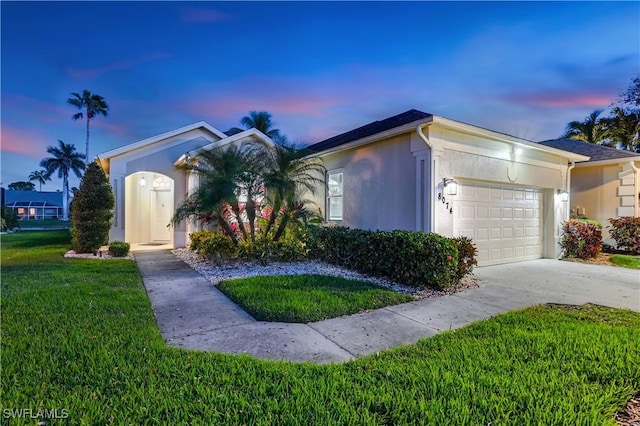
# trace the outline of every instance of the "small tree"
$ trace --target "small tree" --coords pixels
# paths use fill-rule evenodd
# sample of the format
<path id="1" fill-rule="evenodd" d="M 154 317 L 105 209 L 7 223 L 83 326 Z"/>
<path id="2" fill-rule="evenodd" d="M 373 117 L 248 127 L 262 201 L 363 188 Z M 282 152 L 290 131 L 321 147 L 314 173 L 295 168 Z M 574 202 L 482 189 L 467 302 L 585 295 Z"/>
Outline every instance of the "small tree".
<path id="1" fill-rule="evenodd" d="M 115 203 L 112 188 L 105 174 L 96 162 L 91 162 L 87 168 L 71 206 L 72 232 L 72 249 L 79 253 L 89 253 L 97 251 L 102 245 L 107 243 L 109 230 L 111 225 L 112 213 Z"/>
<path id="2" fill-rule="evenodd" d="M 17 181 L 19 182 L 14 182 L 8 185 L 8 189 L 10 190 L 23 191 L 35 191 L 35 185 L 33 182 L 23 181 Z"/>

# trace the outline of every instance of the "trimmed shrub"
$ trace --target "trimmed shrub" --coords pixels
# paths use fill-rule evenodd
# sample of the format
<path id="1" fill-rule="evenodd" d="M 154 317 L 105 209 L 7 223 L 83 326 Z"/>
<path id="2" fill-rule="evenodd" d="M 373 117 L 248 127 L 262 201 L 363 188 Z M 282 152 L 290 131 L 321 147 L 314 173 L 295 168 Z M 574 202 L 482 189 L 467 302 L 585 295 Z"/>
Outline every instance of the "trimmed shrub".
<path id="1" fill-rule="evenodd" d="M 610 228 L 611 237 L 616 241 L 617 248 L 625 250 L 635 254 L 640 255 L 640 218 L 632 217 L 623 217 L 619 218 L 610 218 L 609 221 L 612 224 L 606 228 Z"/>
<path id="2" fill-rule="evenodd" d="M 105 174 L 95 161 L 88 165 L 77 192 L 71 205 L 72 235 L 72 249 L 79 253 L 94 253 L 103 245 L 107 243 L 115 202 L 112 189 Z"/>
<path id="3" fill-rule="evenodd" d="M 130 250 L 130 244 L 126 242 L 115 240 L 117 241 L 112 241 L 109 246 L 109 252 L 115 257 L 122 257 L 127 256 Z"/>
<path id="4" fill-rule="evenodd" d="M 371 275 L 385 277 L 409 286 L 445 289 L 458 281 L 458 243 L 452 239 L 436 234 L 410 231 L 371 231 L 341 227 L 320 227 L 309 233 L 308 247 L 310 256 Z"/>
<path id="5" fill-rule="evenodd" d="M 563 257 L 574 257 L 582 259 L 586 259 L 595 257 L 602 251 L 602 226 L 599 222 L 591 220 L 581 220 L 572 219 L 562 224 L 562 228 L 560 245 L 563 250 Z"/>
<path id="6" fill-rule="evenodd" d="M 240 242 L 239 247 L 239 258 L 246 260 L 253 260 L 265 264 L 271 262 L 289 262 L 302 260 L 306 258 L 307 251 L 304 243 L 294 239 L 286 239 L 275 241 L 264 239 L 259 239 L 254 242 L 246 241 Z"/>
<path id="7" fill-rule="evenodd" d="M 205 257 L 214 261 L 219 261 L 225 259 L 237 258 L 238 252 L 238 248 L 230 237 L 220 232 L 214 231 L 204 231 L 206 232 L 199 240 L 197 249 L 198 253 Z"/>
<path id="8" fill-rule="evenodd" d="M 190 243 L 189 246 L 189 250 L 195 251 L 199 251 L 202 244 L 203 239 L 210 235 L 214 231 L 206 230 L 199 230 L 193 232 L 189 234 Z"/>
<path id="9" fill-rule="evenodd" d="M 10 230 L 19 226 L 18 216 L 16 212 L 12 208 L 8 207 L 4 207 L 1 211 L 1 217 L 3 221 L 2 227 L 2 231 Z"/>
<path id="10" fill-rule="evenodd" d="M 457 279 L 460 280 L 465 276 L 471 274 L 474 266 L 478 265 L 477 258 L 477 251 L 476 247 L 473 243 L 473 240 L 467 237 L 458 237 L 454 239 L 458 246 L 458 258 Z"/>

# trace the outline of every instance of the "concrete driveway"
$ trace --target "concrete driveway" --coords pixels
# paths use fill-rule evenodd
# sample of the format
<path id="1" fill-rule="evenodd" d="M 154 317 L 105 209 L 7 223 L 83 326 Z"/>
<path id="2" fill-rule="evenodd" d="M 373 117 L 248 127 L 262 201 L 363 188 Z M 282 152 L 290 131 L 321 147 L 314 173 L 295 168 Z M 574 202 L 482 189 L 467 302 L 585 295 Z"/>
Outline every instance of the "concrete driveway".
<path id="1" fill-rule="evenodd" d="M 447 296 L 417 301 L 353 315 L 307 324 L 295 324 L 257 321 L 186 264 L 166 250 L 134 253 L 162 335 L 167 344 L 190 349 L 207 350 L 238 354 L 244 353 L 258 358 L 295 361 L 310 361 L 320 363 L 341 362 L 404 344 L 411 344 L 442 331 L 459 328 L 510 310 L 546 303 L 582 304 L 591 303 L 640 311 L 640 271 L 551 260 L 540 260 L 477 268 L 478 288 Z"/>
<path id="2" fill-rule="evenodd" d="M 528 306 L 528 301 L 540 303 L 554 303 L 577 304 L 592 303 L 612 307 L 640 311 L 640 270 L 635 270 L 622 268 L 547 259 L 476 268 L 475 275 L 479 281 L 480 288 L 477 297 L 488 298 L 494 297 L 495 300 L 507 302 L 506 294 L 516 292 L 519 296 L 514 299 L 521 299 L 523 306 Z"/>

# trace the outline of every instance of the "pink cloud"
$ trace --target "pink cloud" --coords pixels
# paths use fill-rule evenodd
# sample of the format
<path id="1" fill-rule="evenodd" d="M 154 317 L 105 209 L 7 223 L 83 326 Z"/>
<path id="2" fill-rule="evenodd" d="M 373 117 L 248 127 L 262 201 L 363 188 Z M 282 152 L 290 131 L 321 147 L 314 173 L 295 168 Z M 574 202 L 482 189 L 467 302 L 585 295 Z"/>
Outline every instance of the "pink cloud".
<path id="1" fill-rule="evenodd" d="M 67 107 L 65 101 L 61 102 L 61 105 L 53 104 L 19 94 L 9 94 L 3 95 L 3 109 L 8 112 L 13 112 L 26 113 L 35 121 L 39 121 L 53 123 L 58 123 L 62 121 L 68 121 L 71 117 L 73 112 Z"/>
<path id="2" fill-rule="evenodd" d="M 24 155 L 30 157 L 43 158 L 47 155 L 46 151 L 46 147 L 51 144 L 50 139 L 35 131 L 4 126 L 0 130 L 1 151 L 4 153 L 10 153 Z"/>
<path id="3" fill-rule="evenodd" d="M 107 119 L 101 120 L 91 120 L 91 127 L 92 129 L 96 127 L 103 129 L 112 134 L 122 138 L 129 139 L 133 137 L 126 127 L 121 124 L 111 121 Z"/>
<path id="4" fill-rule="evenodd" d="M 159 53 L 152 53 L 144 55 L 138 58 L 112 63 L 101 67 L 91 68 L 67 68 L 67 72 L 71 77 L 79 79 L 91 79 L 103 74 L 113 71 L 118 71 L 132 68 L 146 63 L 153 62 L 173 57 L 173 55 L 169 53 L 157 52 Z"/>
<path id="5" fill-rule="evenodd" d="M 274 115 L 303 115 L 313 117 L 321 117 L 326 110 L 344 102 L 338 97 L 306 97 L 294 95 L 283 95 L 268 99 L 262 96 L 252 97 L 239 97 L 231 94 L 230 96 L 205 96 L 204 99 L 188 100 L 181 108 L 185 111 L 203 117 L 222 118 L 238 120 L 252 110 L 265 110 Z M 205 99 L 218 99 L 218 101 L 210 101 Z"/>
<path id="6" fill-rule="evenodd" d="M 612 99 L 611 95 L 589 94 L 576 94 L 568 93 L 555 92 L 551 93 L 519 94 L 507 95 L 507 99 L 516 103 L 546 108 L 586 107 L 603 108 L 609 105 Z"/>
<path id="7" fill-rule="evenodd" d="M 217 22 L 226 20 L 230 18 L 229 14 L 211 9 L 203 8 L 180 8 L 181 21 L 184 23 L 198 23 Z"/>

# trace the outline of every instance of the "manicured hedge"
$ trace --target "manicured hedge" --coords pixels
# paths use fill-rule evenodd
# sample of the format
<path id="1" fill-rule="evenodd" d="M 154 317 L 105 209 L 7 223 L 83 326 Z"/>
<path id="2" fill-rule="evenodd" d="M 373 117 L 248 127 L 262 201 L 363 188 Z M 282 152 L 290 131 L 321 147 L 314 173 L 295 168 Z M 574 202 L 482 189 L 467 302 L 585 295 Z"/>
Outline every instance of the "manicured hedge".
<path id="1" fill-rule="evenodd" d="M 596 257 L 602 251 L 602 226 L 599 222 L 591 220 L 575 219 L 571 219 L 562 224 L 562 229 L 560 245 L 563 250 L 564 257 L 574 257 L 584 259 Z"/>
<path id="2" fill-rule="evenodd" d="M 458 252 L 459 242 L 436 234 L 410 231 L 372 231 L 339 227 L 319 227 L 311 234 L 311 238 L 308 242 L 309 255 L 327 262 L 345 267 L 374 276 L 386 277 L 403 284 L 411 286 L 444 289 L 456 283 L 459 278 Z M 462 269 L 470 272 L 476 259 Z"/>
<path id="3" fill-rule="evenodd" d="M 610 218 L 609 221 L 612 224 L 610 233 L 612 237 L 616 242 L 617 248 L 628 251 L 634 254 L 640 254 L 640 218 L 632 217 L 622 217 L 620 218 Z"/>

